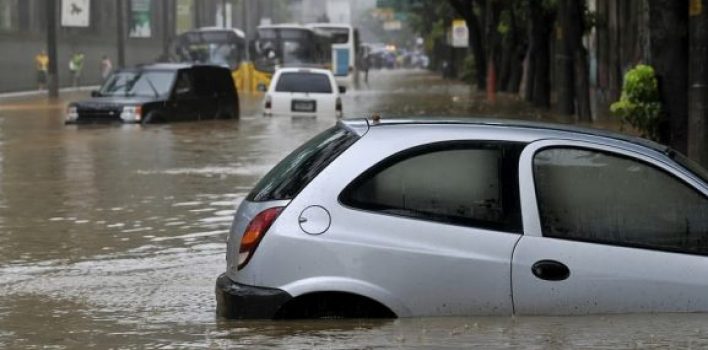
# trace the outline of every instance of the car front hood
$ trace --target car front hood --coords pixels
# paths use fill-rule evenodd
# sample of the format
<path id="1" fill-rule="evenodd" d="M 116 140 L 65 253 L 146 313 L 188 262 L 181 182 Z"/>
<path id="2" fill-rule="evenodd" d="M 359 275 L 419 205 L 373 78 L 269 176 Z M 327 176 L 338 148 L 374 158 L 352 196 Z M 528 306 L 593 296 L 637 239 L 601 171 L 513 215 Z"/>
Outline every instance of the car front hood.
<path id="1" fill-rule="evenodd" d="M 137 105 L 141 105 L 150 102 L 155 102 L 158 98 L 146 97 L 98 97 L 87 100 L 79 101 L 72 104 L 78 107 L 87 108 L 105 108 L 122 106 Z"/>

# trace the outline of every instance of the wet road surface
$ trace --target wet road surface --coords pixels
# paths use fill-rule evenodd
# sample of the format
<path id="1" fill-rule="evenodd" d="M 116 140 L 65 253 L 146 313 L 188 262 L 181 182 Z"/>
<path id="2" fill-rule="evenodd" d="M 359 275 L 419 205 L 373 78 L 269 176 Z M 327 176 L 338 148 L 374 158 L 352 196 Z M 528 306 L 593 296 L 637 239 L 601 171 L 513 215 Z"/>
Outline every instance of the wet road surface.
<path id="1" fill-rule="evenodd" d="M 334 118 L 263 118 L 252 105 L 239 121 L 212 121 L 150 126 L 63 126 L 64 101 L 51 102 L 36 99 L 0 100 L 0 300 L 0 348 L 16 349 L 49 348 L 124 348 L 149 349 L 200 348 L 372 349 L 389 348 L 451 349 L 474 346 L 486 348 L 708 348 L 708 315 L 631 315 L 574 317 L 497 317 L 330 321 L 244 322 L 218 320 L 215 316 L 214 281 L 224 269 L 225 238 L 235 208 L 258 178 L 293 148 L 334 123 Z M 484 114 L 525 116 L 534 119 L 543 117 L 512 97 L 500 97 L 501 103 L 491 107 L 465 85 L 443 81 L 422 71 L 372 71 L 370 84 L 358 91 L 349 90 L 343 101 L 346 116 L 367 115 L 375 111 L 387 116 Z M 86 94 L 73 94 L 64 99 L 81 98 Z"/>

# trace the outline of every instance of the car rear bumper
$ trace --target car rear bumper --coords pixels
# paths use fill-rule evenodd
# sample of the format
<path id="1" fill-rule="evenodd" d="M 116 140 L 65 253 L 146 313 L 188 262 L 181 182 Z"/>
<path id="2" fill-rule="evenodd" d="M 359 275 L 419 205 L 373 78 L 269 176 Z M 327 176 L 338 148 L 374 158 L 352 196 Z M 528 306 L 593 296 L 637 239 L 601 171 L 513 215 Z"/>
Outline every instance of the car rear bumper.
<path id="1" fill-rule="evenodd" d="M 292 296 L 286 292 L 278 289 L 245 285 L 232 281 L 227 275 L 223 274 L 218 277 L 216 284 L 217 313 L 219 316 L 231 319 L 270 319 L 274 318 L 277 312 Z"/>

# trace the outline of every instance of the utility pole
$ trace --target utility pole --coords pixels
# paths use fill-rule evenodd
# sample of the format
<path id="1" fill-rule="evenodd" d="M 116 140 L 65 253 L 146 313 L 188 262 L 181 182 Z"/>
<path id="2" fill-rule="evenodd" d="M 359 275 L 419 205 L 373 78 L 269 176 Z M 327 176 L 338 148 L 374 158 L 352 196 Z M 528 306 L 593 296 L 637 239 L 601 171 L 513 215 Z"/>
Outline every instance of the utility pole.
<path id="1" fill-rule="evenodd" d="M 708 54 L 708 9 L 703 9 L 703 2 L 699 0 L 691 0 L 689 4 L 689 97 L 688 137 L 688 156 L 700 163 L 705 167 L 708 167 L 708 68 L 705 64 L 705 58 Z"/>
<path id="2" fill-rule="evenodd" d="M 246 61 L 250 61 L 250 39 L 251 31 L 249 25 L 249 18 L 248 11 L 249 7 L 248 4 L 248 0 L 242 0 L 242 15 L 243 29 L 245 36 L 245 55 Z"/>
<path id="3" fill-rule="evenodd" d="M 170 28 L 172 10 L 170 6 L 170 0 L 162 0 L 162 13 L 163 21 L 162 19 L 163 28 L 162 26 L 163 38 L 163 56 L 166 61 L 169 59 L 169 47 L 171 39 L 172 32 Z"/>
<path id="4" fill-rule="evenodd" d="M 117 59 L 118 67 L 125 67 L 125 31 L 124 0 L 117 0 L 116 4 L 117 8 L 116 12 L 117 14 L 116 20 L 117 22 L 117 49 L 118 57 Z"/>
<path id="5" fill-rule="evenodd" d="M 227 0 L 222 0 L 222 7 L 221 5 L 222 11 L 222 26 L 223 28 L 227 28 L 227 12 L 226 8 Z"/>
<path id="6" fill-rule="evenodd" d="M 57 51 L 57 21 L 56 0 L 46 0 L 47 36 L 47 54 L 49 58 L 48 69 L 48 94 L 49 98 L 58 98 L 59 94 L 59 88 L 57 62 L 58 58 Z"/>

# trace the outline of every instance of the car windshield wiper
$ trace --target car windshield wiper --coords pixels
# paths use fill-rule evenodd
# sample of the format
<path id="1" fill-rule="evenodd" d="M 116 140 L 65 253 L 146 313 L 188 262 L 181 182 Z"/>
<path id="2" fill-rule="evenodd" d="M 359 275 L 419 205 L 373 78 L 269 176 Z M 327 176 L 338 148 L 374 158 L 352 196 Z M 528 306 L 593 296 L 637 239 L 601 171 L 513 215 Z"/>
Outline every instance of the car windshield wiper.
<path id="1" fill-rule="evenodd" d="M 111 96 L 115 95 L 120 92 L 122 92 L 121 90 L 127 87 L 127 83 L 119 85 L 112 87 L 110 90 L 106 91 L 100 90 L 98 91 L 102 94 L 101 95 Z M 126 94 L 129 92 L 125 91 L 124 94 Z"/>

